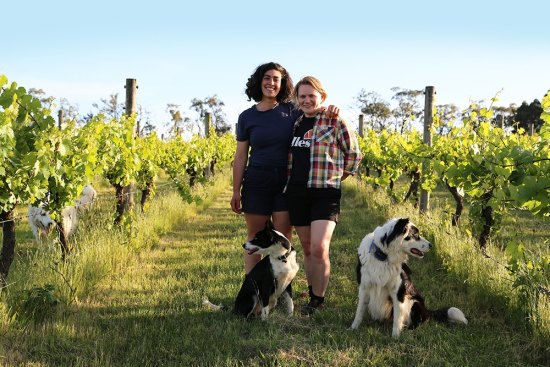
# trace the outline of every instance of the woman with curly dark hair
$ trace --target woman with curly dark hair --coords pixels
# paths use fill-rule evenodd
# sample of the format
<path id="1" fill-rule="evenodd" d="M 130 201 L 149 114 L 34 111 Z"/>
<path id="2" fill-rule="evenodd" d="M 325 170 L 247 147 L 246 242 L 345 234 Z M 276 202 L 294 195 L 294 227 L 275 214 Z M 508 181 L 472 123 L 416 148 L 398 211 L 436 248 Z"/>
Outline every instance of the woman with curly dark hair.
<path id="1" fill-rule="evenodd" d="M 257 67 L 254 73 L 249 77 L 245 91 L 249 101 L 253 100 L 257 103 L 241 113 L 237 125 L 237 147 L 233 164 L 233 195 L 231 201 L 231 208 L 236 214 L 244 213 L 247 227 L 247 240 L 252 239 L 256 233 L 264 228 L 267 220 L 272 219 L 275 228 L 291 240 L 292 230 L 289 218 L 286 198 L 283 192 L 287 177 L 287 163 L 293 125 L 300 113 L 291 102 L 293 95 L 293 82 L 287 70 L 278 63 L 270 62 Z M 259 255 L 251 255 L 244 253 L 245 274 L 249 272 L 260 259 Z"/>

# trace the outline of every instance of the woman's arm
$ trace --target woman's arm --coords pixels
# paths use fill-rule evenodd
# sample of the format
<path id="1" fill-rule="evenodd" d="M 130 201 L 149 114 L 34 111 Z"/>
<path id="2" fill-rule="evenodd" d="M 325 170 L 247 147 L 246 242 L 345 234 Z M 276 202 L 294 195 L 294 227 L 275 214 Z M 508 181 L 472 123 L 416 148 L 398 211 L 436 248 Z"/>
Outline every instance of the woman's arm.
<path id="1" fill-rule="evenodd" d="M 350 130 L 345 120 L 339 119 L 338 130 L 338 134 L 337 134 L 339 146 L 343 153 L 344 157 L 344 173 L 342 181 L 350 175 L 354 175 L 357 173 L 362 157 L 362 153 L 356 136 L 354 132 Z"/>
<path id="2" fill-rule="evenodd" d="M 249 141 L 237 141 L 237 145 L 236 152 L 234 157 L 233 166 L 233 195 L 231 201 L 231 207 L 234 212 L 238 214 L 242 213 L 241 202 L 241 197 L 240 192 L 242 184 L 245 169 L 248 161 Z"/>

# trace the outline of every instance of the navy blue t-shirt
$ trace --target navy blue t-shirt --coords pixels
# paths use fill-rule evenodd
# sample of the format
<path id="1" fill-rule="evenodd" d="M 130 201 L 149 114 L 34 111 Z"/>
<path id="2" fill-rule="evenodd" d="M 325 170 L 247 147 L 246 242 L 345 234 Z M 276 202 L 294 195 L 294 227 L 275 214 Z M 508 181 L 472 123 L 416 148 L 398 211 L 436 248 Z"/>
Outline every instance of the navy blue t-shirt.
<path id="1" fill-rule="evenodd" d="M 292 137 L 292 132 L 294 123 L 301 112 L 295 108 L 292 103 L 281 103 L 272 109 L 265 111 L 258 111 L 254 105 L 241 113 L 238 120 L 236 137 L 238 141 L 249 141 L 250 148 L 249 165 L 256 166 L 283 167 L 287 166 L 289 148 Z"/>

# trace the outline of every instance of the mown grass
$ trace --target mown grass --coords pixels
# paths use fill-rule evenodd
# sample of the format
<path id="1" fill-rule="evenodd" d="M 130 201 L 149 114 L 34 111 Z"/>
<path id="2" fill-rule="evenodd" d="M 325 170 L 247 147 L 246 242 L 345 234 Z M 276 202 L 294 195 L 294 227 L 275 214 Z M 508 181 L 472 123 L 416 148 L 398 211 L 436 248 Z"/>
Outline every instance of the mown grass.
<path id="1" fill-rule="evenodd" d="M 544 331 L 534 333 L 521 314 L 508 278 L 499 265 L 481 257 L 471 239 L 441 222 L 441 214 L 436 211 L 421 218 L 410 205 L 395 205 L 381 192 L 373 191 L 351 180 L 346 184 L 341 218 L 331 246 L 332 273 L 327 298 L 327 308 L 309 319 L 297 313 L 290 319 L 277 309 L 266 323 L 256 320 L 246 321 L 224 312 L 214 312 L 202 306 L 203 296 L 214 302 L 231 305 L 243 278 L 241 244 L 245 236 L 244 220 L 229 210 L 230 188 L 227 175 L 202 194 L 206 201 L 199 205 L 188 205 L 170 190 L 160 191 L 148 211 L 138 219 L 137 230 L 119 230 L 110 226 L 112 207 L 96 208 L 89 215 L 74 240 L 75 251 L 66 264 L 58 263 L 56 247 L 38 247 L 30 242 L 21 244 L 10 277 L 16 282 L 2 292 L 0 306 L 0 364 L 8 366 L 418 366 L 547 366 L 550 360 L 549 337 Z M 471 322 L 466 326 L 447 326 L 430 322 L 413 331 L 404 331 L 398 341 L 391 337 L 391 325 L 366 320 L 357 332 L 348 330 L 355 312 L 357 293 L 355 275 L 356 249 L 363 235 L 393 216 L 409 216 L 436 246 L 424 260 L 410 259 L 416 285 L 422 289 L 428 305 L 433 308 L 451 305 L 461 308 Z M 25 322 L 15 311 L 20 307 L 22 290 L 54 283 L 61 301 L 44 323 Z M 306 290 L 305 277 L 301 269 L 293 285 L 297 310 L 308 301 L 299 294 Z"/>

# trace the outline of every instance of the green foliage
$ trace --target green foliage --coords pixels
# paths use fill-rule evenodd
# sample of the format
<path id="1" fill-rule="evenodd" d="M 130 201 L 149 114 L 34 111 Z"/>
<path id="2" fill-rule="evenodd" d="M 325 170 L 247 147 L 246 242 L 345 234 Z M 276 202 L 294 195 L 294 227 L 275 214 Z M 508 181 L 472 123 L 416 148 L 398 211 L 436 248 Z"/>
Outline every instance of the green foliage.
<path id="1" fill-rule="evenodd" d="M 550 123 L 550 90 L 544 97 L 541 103 L 542 110 L 541 118 L 546 124 L 546 132 L 548 132 L 548 127 Z"/>
<path id="2" fill-rule="evenodd" d="M 514 115 L 514 129 L 519 131 L 521 129 L 526 131 L 530 131 L 531 125 L 535 131 L 539 131 L 540 128 L 543 123 L 541 116 L 543 109 L 539 100 L 535 100 L 529 104 L 524 101 L 517 109 Z"/>
<path id="3" fill-rule="evenodd" d="M 149 183 L 154 181 L 158 174 L 161 168 L 161 161 L 162 155 L 158 153 L 162 148 L 162 143 L 155 132 L 144 137 L 140 137 L 136 139 L 137 150 L 137 154 L 140 158 L 141 164 L 136 176 L 136 180 L 138 187 L 143 188 Z"/>
<path id="4" fill-rule="evenodd" d="M 133 249 L 139 248 L 139 245 L 137 241 L 139 231 L 137 225 L 138 225 L 137 220 L 137 216 L 135 211 L 127 211 L 123 216 L 121 220 L 118 224 L 119 228 L 123 234 L 124 239 L 124 244 L 129 247 Z"/>
<path id="5" fill-rule="evenodd" d="M 205 182 L 206 178 L 205 173 L 212 169 L 222 167 L 229 162 L 235 150 L 235 142 L 234 137 L 229 134 L 225 134 L 219 135 L 212 133 L 206 139 L 195 134 L 190 141 L 186 141 L 179 136 L 166 142 L 162 151 L 162 157 L 160 160 L 160 166 L 177 186 L 178 190 L 183 198 L 188 202 L 198 201 L 199 199 L 191 194 L 191 186 L 196 182 Z"/>
<path id="6" fill-rule="evenodd" d="M 59 213 L 65 207 L 72 204 L 84 186 L 97 171 L 94 167 L 97 158 L 94 151 L 89 149 L 88 143 L 97 137 L 86 135 L 93 130 L 87 129 L 75 130 L 73 121 L 69 121 L 64 129 L 57 129 L 54 119 L 50 115 L 50 110 L 43 107 L 40 100 L 27 93 L 25 89 L 14 83 L 6 87 L 7 79 L 4 75 L 1 79 L 0 112 L 0 124 L 1 136 L 0 161 L 2 168 L 0 172 L 0 208 L 6 211 L 18 204 L 44 202 L 44 207 L 50 211 L 53 217 L 59 219 Z"/>
<path id="7" fill-rule="evenodd" d="M 513 288 L 519 288 L 520 294 L 520 305 L 522 305 L 531 322 L 537 327 L 541 327 L 540 306 L 542 297 L 546 297 L 550 302 L 550 255 L 542 255 L 536 251 L 530 250 L 518 243 L 510 242 L 505 250 L 508 256 L 508 269 L 514 276 Z"/>
<path id="8" fill-rule="evenodd" d="M 549 122 L 542 126 L 540 134 L 532 137 L 524 134 L 509 133 L 492 125 L 493 110 L 474 104 L 462 113 L 463 118 L 461 127 L 452 127 L 445 136 L 435 136 L 431 147 L 424 145 L 417 133 L 401 134 L 395 132 L 367 130 L 365 138 L 360 140 L 364 156 L 362 164 L 365 169 L 379 171 L 379 177 L 367 177 L 366 181 L 378 186 L 389 187 L 396 179 L 409 170 L 420 169 L 425 162 L 422 187 L 429 191 L 433 190 L 440 179 L 453 187 L 459 188 L 465 193 L 472 208 L 470 212 L 474 232 L 479 233 L 485 221 L 480 220 L 482 208 L 491 206 L 494 217 L 494 230 L 498 229 L 498 224 L 504 213 L 511 207 L 518 207 L 530 210 L 533 214 L 544 216 L 550 215 L 550 156 L 549 141 L 550 133 Z M 545 108 L 542 118 L 550 121 L 548 96 L 541 102 Z"/>
<path id="9" fill-rule="evenodd" d="M 45 320 L 54 316 L 60 301 L 56 294 L 56 287 L 52 284 L 47 284 L 42 287 L 35 287 L 29 290 L 25 290 L 23 293 L 23 298 L 20 312 L 23 319 L 33 321 L 39 323 L 45 321 Z"/>
<path id="10" fill-rule="evenodd" d="M 137 153 L 137 144 L 134 136 L 135 116 L 129 117 L 125 115 L 120 119 L 112 119 L 108 121 L 103 121 L 103 126 L 99 134 L 98 157 L 101 157 L 100 165 L 102 169 L 104 177 L 114 186 L 127 186 L 131 184 L 140 168 L 141 161 Z"/>
<path id="11" fill-rule="evenodd" d="M 52 168 L 57 166 L 57 162 L 52 162 L 51 158 L 55 151 L 56 147 L 47 137 L 55 132 L 55 121 L 49 115 L 50 111 L 42 107 L 40 101 L 27 93 L 25 89 L 14 83 L 8 84 L 6 76 L 0 76 L 0 130 L 1 134 L 0 157 L 0 210 L 6 212 L 12 210 L 17 204 L 34 202 L 45 197 Z"/>

